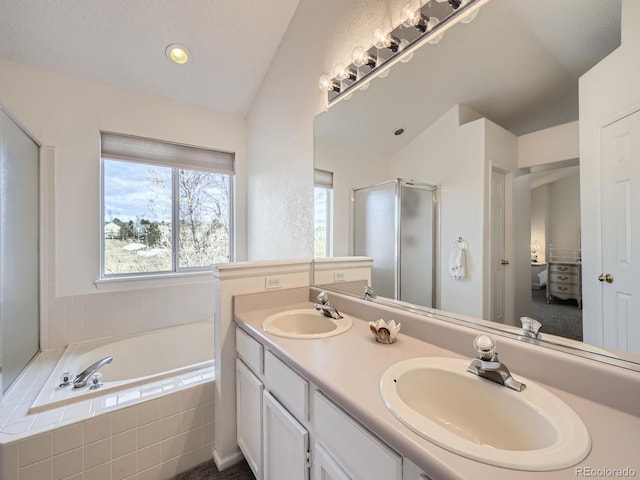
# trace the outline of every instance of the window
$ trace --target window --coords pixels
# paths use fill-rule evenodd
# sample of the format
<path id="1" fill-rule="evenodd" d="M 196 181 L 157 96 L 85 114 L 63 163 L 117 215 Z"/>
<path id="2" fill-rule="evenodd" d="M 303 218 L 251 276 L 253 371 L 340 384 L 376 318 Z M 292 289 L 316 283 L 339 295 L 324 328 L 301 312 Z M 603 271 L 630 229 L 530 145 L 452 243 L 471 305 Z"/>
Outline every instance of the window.
<path id="1" fill-rule="evenodd" d="M 234 160 L 233 154 L 131 136 L 101 132 L 102 189 L 102 277 L 207 270 L 212 264 L 229 262 L 232 257 L 232 211 Z"/>
<path id="2" fill-rule="evenodd" d="M 314 257 L 326 257 L 331 256 L 332 252 L 331 231 L 333 213 L 332 210 L 333 186 L 333 173 L 315 168 L 314 176 Z"/>

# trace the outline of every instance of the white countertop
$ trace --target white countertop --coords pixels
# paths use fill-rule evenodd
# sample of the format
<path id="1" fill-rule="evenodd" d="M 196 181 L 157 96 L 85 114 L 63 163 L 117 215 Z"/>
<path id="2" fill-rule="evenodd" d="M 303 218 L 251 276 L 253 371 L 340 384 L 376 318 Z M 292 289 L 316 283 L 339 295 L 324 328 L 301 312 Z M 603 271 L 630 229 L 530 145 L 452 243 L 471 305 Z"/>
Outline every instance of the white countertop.
<path id="1" fill-rule="evenodd" d="M 379 390 L 380 378 L 385 370 L 398 361 L 421 356 L 439 356 L 463 358 L 458 354 L 404 334 L 401 329 L 397 343 L 387 345 L 376 342 L 370 331 L 368 323 L 347 310 L 354 319 L 353 327 L 343 334 L 323 339 L 306 340 L 277 337 L 262 331 L 261 322 L 269 314 L 295 308 L 313 308 L 313 303 L 305 302 L 258 310 L 238 312 L 234 316 L 238 325 L 303 376 L 396 451 L 410 459 L 434 479 L 481 479 L 580 478 L 578 468 L 595 470 L 600 469 L 632 468 L 640 477 L 640 418 L 555 388 L 543 385 L 570 406 L 582 419 L 591 435 L 592 449 L 588 456 L 576 466 L 564 470 L 545 472 L 516 471 L 489 465 L 467 459 L 437 446 L 413 432 L 394 417 L 385 405 Z M 526 372 L 512 371 L 514 377 L 522 376 L 527 377 Z M 584 382 L 597 382 L 597 378 L 584 378 Z M 430 319 L 425 319 L 424 328 L 429 328 Z M 509 366 L 509 358 L 504 356 L 503 361 Z"/>

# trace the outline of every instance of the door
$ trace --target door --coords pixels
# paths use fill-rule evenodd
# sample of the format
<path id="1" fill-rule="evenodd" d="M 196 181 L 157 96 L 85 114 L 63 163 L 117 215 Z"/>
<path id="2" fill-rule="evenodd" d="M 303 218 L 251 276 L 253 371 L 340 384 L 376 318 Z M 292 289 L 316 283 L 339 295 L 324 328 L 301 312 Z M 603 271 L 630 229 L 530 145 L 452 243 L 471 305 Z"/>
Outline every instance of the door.
<path id="1" fill-rule="evenodd" d="M 326 450 L 319 444 L 315 444 L 314 453 L 314 480 L 350 480 L 350 478 L 342 469 Z"/>
<path id="2" fill-rule="evenodd" d="M 640 180 L 640 112 L 636 112 L 602 129 L 601 179 L 602 271 L 599 279 L 583 279 L 590 282 L 602 281 L 602 330 L 603 346 L 633 353 L 640 354 L 640 310 L 638 302 L 640 295 L 640 283 L 633 273 L 638 271 L 638 259 L 640 255 L 640 210 L 633 210 L 640 208 L 640 189 L 637 184 Z"/>
<path id="3" fill-rule="evenodd" d="M 308 454 L 309 450 L 308 432 L 268 391 L 263 392 L 263 446 L 264 480 L 281 480 L 285 479 L 308 480 L 309 476 Z"/>
<path id="4" fill-rule="evenodd" d="M 500 323 L 505 323 L 505 267 L 508 265 L 508 261 L 505 257 L 505 174 L 494 170 L 493 169 L 491 177 L 491 292 L 491 301 L 490 320 Z"/>
<path id="5" fill-rule="evenodd" d="M 237 438 L 238 444 L 244 455 L 256 478 L 262 478 L 262 406 L 263 384 L 249 369 L 242 361 L 236 358 L 236 391 L 237 413 Z"/>

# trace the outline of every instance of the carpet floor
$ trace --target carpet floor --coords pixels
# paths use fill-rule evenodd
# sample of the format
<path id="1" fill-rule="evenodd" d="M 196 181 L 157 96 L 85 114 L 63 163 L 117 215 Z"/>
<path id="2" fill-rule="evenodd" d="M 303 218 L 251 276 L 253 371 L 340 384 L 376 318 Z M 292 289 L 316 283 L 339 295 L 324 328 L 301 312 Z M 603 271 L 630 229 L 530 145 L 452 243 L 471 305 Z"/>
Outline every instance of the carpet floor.
<path id="1" fill-rule="evenodd" d="M 244 461 L 230 467 L 220 473 L 212 459 L 176 476 L 173 480 L 256 480 L 248 464 Z"/>
<path id="2" fill-rule="evenodd" d="M 550 304 L 546 302 L 546 290 L 542 290 L 532 289 L 532 317 L 542 323 L 541 333 L 545 333 L 552 334 L 579 341 L 583 341 L 582 318 L 582 311 L 578 306 L 576 300 L 565 300 L 553 299 Z"/>

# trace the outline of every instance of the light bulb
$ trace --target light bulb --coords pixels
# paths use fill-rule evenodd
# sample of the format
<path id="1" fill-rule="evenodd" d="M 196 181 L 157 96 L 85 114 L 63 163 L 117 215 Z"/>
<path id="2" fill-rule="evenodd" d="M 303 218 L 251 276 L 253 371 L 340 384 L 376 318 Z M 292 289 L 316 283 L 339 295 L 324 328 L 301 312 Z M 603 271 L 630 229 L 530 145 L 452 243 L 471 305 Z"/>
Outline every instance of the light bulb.
<path id="1" fill-rule="evenodd" d="M 380 29 L 375 29 L 373 37 L 373 42 L 374 46 L 378 49 L 388 48 L 391 44 L 391 35 L 387 32 Z"/>
<path id="2" fill-rule="evenodd" d="M 338 64 L 334 69 L 334 77 L 341 81 L 345 80 L 356 81 L 357 79 L 357 72 L 355 69 Z"/>
<path id="3" fill-rule="evenodd" d="M 412 59 L 414 55 L 414 51 L 403 56 L 400 61 L 402 63 L 407 63 L 412 60 Z M 399 51 L 403 51 L 408 45 L 409 44 L 408 40 L 404 39 L 403 38 L 400 42 L 400 44 Z"/>
<path id="4" fill-rule="evenodd" d="M 406 27 L 414 27 L 424 34 L 427 28 L 427 23 L 428 19 L 422 14 L 420 8 L 421 6 L 419 1 L 415 0 L 412 0 L 404 6 L 402 10 L 402 25 Z"/>
<path id="5" fill-rule="evenodd" d="M 175 63 L 181 65 L 185 64 L 189 62 L 191 57 L 189 50 L 185 46 L 178 44 L 172 44 L 166 47 L 165 53 L 168 58 Z"/>
<path id="6" fill-rule="evenodd" d="M 318 85 L 321 90 L 326 91 L 331 91 L 340 92 L 340 84 L 334 79 L 328 75 L 324 73 L 319 79 Z"/>
<path id="7" fill-rule="evenodd" d="M 436 17 L 431 16 L 433 17 L 429 17 L 427 24 L 427 31 L 430 31 L 434 29 L 440 22 L 440 20 Z M 444 34 L 444 32 L 439 33 L 441 34 L 436 35 L 428 40 L 428 43 L 432 44 L 436 44 L 443 38 Z"/>
<path id="8" fill-rule="evenodd" d="M 362 47 L 359 46 L 353 49 L 352 56 L 352 63 L 357 67 L 361 67 L 366 65 L 373 69 L 377 64 L 377 57 L 373 55 L 367 51 Z"/>
<path id="9" fill-rule="evenodd" d="M 464 14 L 461 18 L 459 22 L 467 24 L 471 22 L 477 17 L 480 8 L 476 8 L 476 9 L 469 13 Z M 469 2 L 469 0 L 463 0 L 461 6 L 466 6 Z"/>

